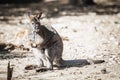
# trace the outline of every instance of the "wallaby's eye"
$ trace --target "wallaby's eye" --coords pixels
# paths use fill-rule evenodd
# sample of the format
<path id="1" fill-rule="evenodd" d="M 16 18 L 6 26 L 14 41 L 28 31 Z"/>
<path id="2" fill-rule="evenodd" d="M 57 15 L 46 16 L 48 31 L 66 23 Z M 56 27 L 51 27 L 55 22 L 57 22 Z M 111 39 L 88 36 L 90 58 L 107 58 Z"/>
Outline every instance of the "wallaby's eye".
<path id="1" fill-rule="evenodd" d="M 34 25 L 34 22 L 32 22 L 32 25 Z"/>

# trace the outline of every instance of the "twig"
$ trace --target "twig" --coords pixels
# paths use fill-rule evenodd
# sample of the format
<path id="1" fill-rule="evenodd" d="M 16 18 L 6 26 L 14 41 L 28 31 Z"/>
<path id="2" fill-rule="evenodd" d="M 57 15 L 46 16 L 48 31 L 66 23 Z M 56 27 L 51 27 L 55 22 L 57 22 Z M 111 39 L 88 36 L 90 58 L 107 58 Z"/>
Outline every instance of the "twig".
<path id="1" fill-rule="evenodd" d="M 11 69 L 10 65 L 10 61 L 8 62 L 7 71 L 7 80 L 11 80 L 12 79 L 13 67 Z"/>

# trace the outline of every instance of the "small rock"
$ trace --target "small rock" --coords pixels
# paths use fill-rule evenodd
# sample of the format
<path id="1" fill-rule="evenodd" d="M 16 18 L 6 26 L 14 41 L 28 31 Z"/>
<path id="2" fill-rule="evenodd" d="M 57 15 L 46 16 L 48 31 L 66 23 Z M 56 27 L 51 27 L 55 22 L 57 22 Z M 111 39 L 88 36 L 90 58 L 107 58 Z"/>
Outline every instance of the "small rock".
<path id="1" fill-rule="evenodd" d="M 81 70 L 79 73 L 80 74 L 82 74 Z"/>
<path id="2" fill-rule="evenodd" d="M 94 66 L 95 69 L 97 66 Z"/>
<path id="3" fill-rule="evenodd" d="M 28 70 L 25 70 L 24 73 L 28 73 Z"/>
<path id="4" fill-rule="evenodd" d="M 32 70 L 38 67 L 36 66 L 38 65 L 27 65 L 25 68 L 25 70 Z"/>
<path id="5" fill-rule="evenodd" d="M 118 24 L 120 23 L 116 21 L 113 23 Z"/>
<path id="6" fill-rule="evenodd" d="M 100 78 L 98 79 L 96 80 L 103 80 Z"/>
<path id="7" fill-rule="evenodd" d="M 77 32 L 77 30 L 75 29 L 73 29 L 73 32 Z"/>
<path id="8" fill-rule="evenodd" d="M 102 74 L 106 74 L 107 73 L 106 68 L 102 69 L 101 72 Z"/>
<path id="9" fill-rule="evenodd" d="M 65 75 L 61 72 L 60 75 L 61 76 Z"/>

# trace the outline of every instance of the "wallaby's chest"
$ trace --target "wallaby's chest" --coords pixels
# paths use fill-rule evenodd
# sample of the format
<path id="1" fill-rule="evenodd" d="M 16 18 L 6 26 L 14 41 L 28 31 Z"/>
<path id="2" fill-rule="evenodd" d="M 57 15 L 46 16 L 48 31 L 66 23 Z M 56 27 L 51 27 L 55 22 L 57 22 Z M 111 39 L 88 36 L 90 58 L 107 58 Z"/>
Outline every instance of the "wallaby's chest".
<path id="1" fill-rule="evenodd" d="M 41 36 L 37 34 L 35 36 L 32 32 L 30 35 L 29 33 L 29 37 L 28 35 L 30 41 L 35 42 L 37 44 L 41 44 L 45 41 L 44 40 Z"/>

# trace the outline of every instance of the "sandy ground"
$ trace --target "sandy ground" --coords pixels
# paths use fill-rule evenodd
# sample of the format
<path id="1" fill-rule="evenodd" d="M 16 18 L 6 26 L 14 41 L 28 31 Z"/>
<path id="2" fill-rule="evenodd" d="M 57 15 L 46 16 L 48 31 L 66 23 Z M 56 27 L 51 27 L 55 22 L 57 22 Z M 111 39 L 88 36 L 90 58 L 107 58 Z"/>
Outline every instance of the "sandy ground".
<path id="1" fill-rule="evenodd" d="M 112 8 L 109 7 L 105 8 L 104 7 L 96 9 L 96 6 L 88 7 L 82 7 L 82 8 L 70 6 L 64 6 L 64 8 L 59 8 L 59 5 L 56 9 L 56 6 L 52 5 L 50 9 L 45 6 L 39 4 L 32 4 L 28 5 L 23 5 L 21 8 L 21 5 L 1 5 L 1 8 L 2 12 L 0 12 L 0 42 L 3 43 L 8 43 L 10 42 L 16 45 L 19 45 L 24 44 L 26 48 L 29 43 L 28 42 L 26 33 L 29 33 L 29 26 L 27 22 L 27 18 L 25 17 L 25 13 L 28 11 L 32 11 L 36 12 L 40 10 L 41 6 L 43 7 L 43 11 L 47 11 L 44 14 L 48 13 L 48 18 L 45 18 L 40 21 L 47 24 L 51 24 L 58 32 L 61 36 L 63 40 L 64 44 L 63 59 L 68 60 L 78 60 L 83 61 L 79 66 L 67 67 L 59 70 L 55 69 L 51 71 L 41 72 L 38 73 L 34 70 L 26 70 L 24 69 L 26 65 L 32 64 L 36 64 L 36 61 L 31 51 L 22 50 L 17 48 L 11 51 L 12 50 L 3 51 L 2 49 L 0 52 L 0 80 L 4 80 L 6 79 L 7 71 L 7 67 L 8 61 L 10 61 L 13 68 L 13 80 L 119 80 L 120 78 L 120 17 L 119 6 L 117 9 L 116 7 Z M 105 60 L 105 62 L 101 64 L 94 64 L 88 65 L 84 64 L 84 61 L 85 60 L 90 60 L 88 59 L 97 60 Z M 8 10 L 9 14 L 5 12 Z M 38 10 L 33 10 L 36 8 Z M 50 3 L 49 5 L 46 6 L 50 6 Z M 61 11 L 58 10 L 60 9 Z M 17 34 L 19 33 L 20 35 Z M 18 37 L 15 36 L 17 35 Z M 103 71 L 106 70 L 105 72 Z"/>

